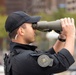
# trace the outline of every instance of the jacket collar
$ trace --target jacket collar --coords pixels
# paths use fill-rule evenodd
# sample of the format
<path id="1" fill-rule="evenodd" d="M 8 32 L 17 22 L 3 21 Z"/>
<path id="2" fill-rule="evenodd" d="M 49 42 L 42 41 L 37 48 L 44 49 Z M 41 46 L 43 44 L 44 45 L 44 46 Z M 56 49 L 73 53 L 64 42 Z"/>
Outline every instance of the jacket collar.
<path id="1" fill-rule="evenodd" d="M 34 51 L 37 47 L 37 46 L 25 44 L 22 44 L 14 42 L 10 42 L 10 50 L 19 49 L 27 50 L 31 50 Z"/>

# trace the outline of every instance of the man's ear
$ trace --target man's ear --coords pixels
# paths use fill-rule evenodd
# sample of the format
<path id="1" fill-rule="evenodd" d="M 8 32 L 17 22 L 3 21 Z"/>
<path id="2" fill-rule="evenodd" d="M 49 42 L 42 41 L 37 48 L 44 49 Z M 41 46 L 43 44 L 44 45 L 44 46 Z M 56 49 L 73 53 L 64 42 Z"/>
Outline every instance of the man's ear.
<path id="1" fill-rule="evenodd" d="M 18 34 L 20 35 L 24 35 L 24 30 L 21 26 L 18 30 Z"/>

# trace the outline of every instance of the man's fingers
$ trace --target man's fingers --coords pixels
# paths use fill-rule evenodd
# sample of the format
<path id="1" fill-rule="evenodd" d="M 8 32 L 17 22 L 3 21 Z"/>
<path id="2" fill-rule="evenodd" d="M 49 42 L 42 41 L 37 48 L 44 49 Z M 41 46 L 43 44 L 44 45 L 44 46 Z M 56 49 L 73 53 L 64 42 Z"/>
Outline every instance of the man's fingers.
<path id="1" fill-rule="evenodd" d="M 71 20 L 74 26 L 74 18 L 71 18 Z"/>
<path id="2" fill-rule="evenodd" d="M 65 25 L 68 25 L 68 19 L 66 18 L 64 18 L 64 21 Z"/>
<path id="3" fill-rule="evenodd" d="M 71 25 L 72 23 L 71 18 L 68 17 L 67 19 L 68 23 L 68 25 Z"/>

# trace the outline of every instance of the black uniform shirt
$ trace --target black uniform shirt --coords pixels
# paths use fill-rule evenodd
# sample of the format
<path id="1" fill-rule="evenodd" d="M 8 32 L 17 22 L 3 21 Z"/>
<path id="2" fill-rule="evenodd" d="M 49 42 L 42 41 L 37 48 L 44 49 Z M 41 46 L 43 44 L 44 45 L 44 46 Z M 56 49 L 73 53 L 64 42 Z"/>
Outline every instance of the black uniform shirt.
<path id="1" fill-rule="evenodd" d="M 61 72 L 67 70 L 71 64 L 72 65 L 74 62 L 74 60 L 72 56 L 69 52 L 69 51 L 63 48 L 61 51 L 56 54 L 53 49 L 52 47 L 50 50 L 44 52 L 40 51 L 36 51 L 36 48 L 38 47 L 34 46 L 21 44 L 17 43 L 11 42 L 10 47 L 11 52 L 14 51 L 15 51 L 18 53 L 12 57 L 14 58 L 11 59 L 12 63 L 12 74 L 15 75 L 51 75 L 52 74 Z M 53 59 L 51 66 L 47 65 L 49 66 L 43 67 L 38 64 L 38 58 L 42 55 L 46 55 L 51 59 Z"/>

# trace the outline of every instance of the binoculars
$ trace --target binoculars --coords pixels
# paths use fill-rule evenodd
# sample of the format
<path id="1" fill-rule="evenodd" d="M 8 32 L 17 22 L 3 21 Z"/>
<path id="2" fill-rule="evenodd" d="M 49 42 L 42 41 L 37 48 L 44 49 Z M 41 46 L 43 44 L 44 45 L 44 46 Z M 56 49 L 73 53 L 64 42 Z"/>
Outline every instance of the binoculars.
<path id="1" fill-rule="evenodd" d="M 33 28 L 38 30 L 41 31 L 46 32 L 50 32 L 52 30 L 56 31 L 54 32 L 60 33 L 62 30 L 62 28 L 60 20 L 55 20 L 57 21 L 46 22 L 48 21 L 40 21 L 36 23 L 38 24 L 33 24 L 32 26 Z"/>
<path id="2" fill-rule="evenodd" d="M 36 23 L 38 24 L 34 24 L 31 26 L 35 29 L 45 32 L 51 32 L 49 31 L 53 30 L 58 33 L 60 33 L 62 30 L 62 28 L 60 20 L 55 20 L 57 21 L 46 22 L 48 21 L 40 21 Z"/>

